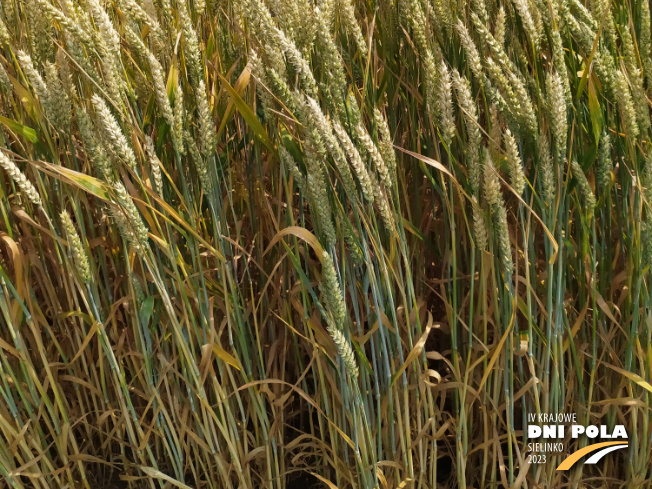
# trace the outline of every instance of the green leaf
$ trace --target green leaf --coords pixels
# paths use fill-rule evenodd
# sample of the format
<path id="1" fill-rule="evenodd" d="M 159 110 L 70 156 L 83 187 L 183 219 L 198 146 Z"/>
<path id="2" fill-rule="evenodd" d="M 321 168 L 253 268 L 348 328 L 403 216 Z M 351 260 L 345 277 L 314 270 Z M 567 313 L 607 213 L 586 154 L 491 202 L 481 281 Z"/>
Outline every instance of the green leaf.
<path id="1" fill-rule="evenodd" d="M 88 192 L 101 199 L 107 201 L 111 200 L 109 194 L 109 187 L 105 183 L 98 179 L 89 175 L 84 174 L 59 165 L 52 164 L 44 161 L 35 160 L 29 163 L 41 169 L 52 176 Z"/>
<path id="2" fill-rule="evenodd" d="M 240 96 L 237 92 L 221 74 L 217 73 L 224 87 L 229 93 L 238 111 L 240 112 L 248 126 L 267 148 L 276 154 L 276 150 L 264 128 L 253 111 Z"/>
<path id="3" fill-rule="evenodd" d="M 154 299 L 152 296 L 148 296 L 142 303 L 140 307 L 140 311 L 139 315 L 140 319 L 141 326 L 147 326 L 149 322 L 153 312 L 154 304 Z"/>
<path id="4" fill-rule="evenodd" d="M 598 94 L 595 85 L 593 76 L 590 76 L 588 84 L 589 108 L 592 125 L 593 134 L 597 145 L 600 139 L 600 136 L 602 132 L 603 122 L 603 117 L 602 112 L 598 98 Z"/>
<path id="5" fill-rule="evenodd" d="M 225 111 L 219 128 L 217 132 L 217 139 L 219 140 L 225 129 L 228 122 L 230 121 L 235 109 L 234 102 L 233 98 L 228 103 Z M 251 73 L 247 65 L 241 73 L 237 80 L 235 84 L 234 89 L 239 96 L 243 93 L 246 87 L 249 82 Z"/>
<path id="6" fill-rule="evenodd" d="M 12 120 L 0 115 L 0 121 L 11 130 L 16 133 L 22 136 L 26 139 L 35 144 L 38 140 L 36 132 L 33 128 L 26 126 L 21 124 L 16 121 Z"/>

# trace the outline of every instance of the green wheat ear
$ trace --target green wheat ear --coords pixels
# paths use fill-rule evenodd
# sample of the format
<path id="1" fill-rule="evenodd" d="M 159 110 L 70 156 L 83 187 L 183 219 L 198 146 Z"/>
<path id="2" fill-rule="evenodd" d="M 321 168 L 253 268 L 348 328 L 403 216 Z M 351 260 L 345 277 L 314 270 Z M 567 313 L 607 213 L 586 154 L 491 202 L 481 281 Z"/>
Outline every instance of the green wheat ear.
<path id="1" fill-rule="evenodd" d="M 645 487 L 652 473 L 650 389 L 652 338 L 652 150 L 650 115 L 652 48 L 649 1 L 614 0 L 382 0 L 5 0 L 0 3 L 0 371 L 0 473 L 11 489 L 33 487 L 146 487 L 287 489 L 320 484 L 343 489 L 416 488 L 557 487 L 580 485 Z M 526 437 L 530 416 L 573 412 L 582 424 L 627 424 L 630 450 L 566 472 L 553 470 L 586 440 L 564 439 L 564 453 L 546 452 L 546 464 L 534 466 Z"/>
<path id="2" fill-rule="evenodd" d="M 128 142 L 116 119 L 109 109 L 105 101 L 98 95 L 93 95 L 92 100 L 96 115 L 96 124 L 103 130 L 100 136 L 106 138 L 106 144 L 116 156 L 126 164 L 130 170 L 136 171 L 137 167 L 137 162 L 135 154 Z"/>
<path id="3" fill-rule="evenodd" d="M 341 357 L 344 363 L 347 374 L 353 379 L 357 379 L 359 375 L 359 370 L 352 347 L 346 339 L 342 332 L 333 325 L 329 323 L 327 329 L 337 349 L 338 353 Z"/>
<path id="4" fill-rule="evenodd" d="M 122 209 L 113 209 L 113 216 L 124 238 L 132 245 L 139 255 L 144 255 L 146 251 L 149 247 L 148 232 L 140 214 L 127 190 L 121 182 L 115 182 L 114 189 L 117 198 L 116 202 Z"/>
<path id="5" fill-rule="evenodd" d="M 571 160 L 570 167 L 573 175 L 577 180 L 579 189 L 589 213 L 592 213 L 594 208 L 595 208 L 596 202 L 595 196 L 586 176 L 580 165 L 575 160 Z"/>
<path id="6" fill-rule="evenodd" d="M 0 152 L 0 166 L 6 171 L 8 176 L 16 183 L 21 191 L 30 202 L 36 206 L 41 207 L 42 203 L 39 193 L 34 186 L 20 170 L 13 161 L 2 152 Z"/>
<path id="7" fill-rule="evenodd" d="M 70 216 L 66 210 L 63 210 L 60 215 L 61 223 L 67 239 L 69 248 L 71 251 L 73 262 L 81 279 L 86 283 L 91 282 L 92 276 L 88 257 Z"/>
<path id="8" fill-rule="evenodd" d="M 343 361 L 347 372 L 352 378 L 357 378 L 359 374 L 358 368 L 354 353 L 348 341 L 345 337 L 341 330 L 345 323 L 346 319 L 346 310 L 335 268 L 331 255 L 325 251 L 322 254 L 322 276 L 321 289 L 324 295 L 327 309 L 331 316 L 327 320 L 327 330 L 336 346 L 337 350 Z"/>
<path id="9" fill-rule="evenodd" d="M 150 136 L 146 136 L 145 139 L 146 144 L 145 147 L 147 155 L 150 165 L 151 172 L 153 177 L 154 189 L 158 194 L 162 194 L 163 188 L 163 184 L 161 168 L 162 164 L 157 155 L 155 149 L 153 142 Z"/>
<path id="10" fill-rule="evenodd" d="M 450 145 L 456 132 L 452 99 L 452 85 L 450 73 L 446 64 L 442 61 L 439 67 L 438 105 L 440 116 L 440 121 L 443 133 L 443 139 L 446 144 Z"/>
<path id="11" fill-rule="evenodd" d="M 506 156 L 511 186 L 518 195 L 522 195 L 526 185 L 526 181 L 523 170 L 523 163 L 522 163 L 517 145 L 516 140 L 509 129 L 507 129 L 504 136 L 504 140 Z"/>
<path id="12" fill-rule="evenodd" d="M 343 325 L 346 318 L 346 310 L 339 283 L 336 270 L 331 255 L 325 251 L 322 254 L 322 276 L 321 290 L 324 295 L 327 308 L 334 320 L 335 324 Z"/>

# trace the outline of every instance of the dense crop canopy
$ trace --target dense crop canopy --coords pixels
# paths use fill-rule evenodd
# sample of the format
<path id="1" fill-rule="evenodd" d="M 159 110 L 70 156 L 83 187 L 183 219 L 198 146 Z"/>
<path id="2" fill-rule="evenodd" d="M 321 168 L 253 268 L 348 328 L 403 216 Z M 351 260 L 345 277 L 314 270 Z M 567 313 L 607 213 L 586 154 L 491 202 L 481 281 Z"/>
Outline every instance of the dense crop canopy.
<path id="1" fill-rule="evenodd" d="M 651 483 L 652 326 L 649 269 L 652 262 L 652 132 L 650 124 L 652 61 L 648 0 L 389 0 L 376 3 L 332 0 L 5 0 L 0 3 L 0 440 L 0 488 L 63 487 L 298 488 L 563 487 L 643 487 Z M 595 464 L 554 471 L 563 458 L 588 443 L 585 438 L 569 440 L 564 453 L 549 453 L 545 465 L 529 465 L 526 451 L 528 414 L 576 413 L 578 426 L 625 425 L 630 445 Z"/>

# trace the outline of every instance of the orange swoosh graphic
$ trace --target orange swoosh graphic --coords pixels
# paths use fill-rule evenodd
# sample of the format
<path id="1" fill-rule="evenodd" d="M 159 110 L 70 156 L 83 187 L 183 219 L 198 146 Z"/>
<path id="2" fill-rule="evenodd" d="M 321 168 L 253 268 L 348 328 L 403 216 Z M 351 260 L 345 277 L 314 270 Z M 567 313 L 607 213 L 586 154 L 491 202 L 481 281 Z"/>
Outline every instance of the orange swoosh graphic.
<path id="1" fill-rule="evenodd" d="M 579 450 L 575 452 L 569 456 L 558 466 L 556 470 L 567 470 L 571 468 L 579 459 L 588 454 L 598 450 L 605 447 L 616 445 L 627 445 L 626 441 L 614 441 L 612 442 L 604 442 L 590 445 Z"/>

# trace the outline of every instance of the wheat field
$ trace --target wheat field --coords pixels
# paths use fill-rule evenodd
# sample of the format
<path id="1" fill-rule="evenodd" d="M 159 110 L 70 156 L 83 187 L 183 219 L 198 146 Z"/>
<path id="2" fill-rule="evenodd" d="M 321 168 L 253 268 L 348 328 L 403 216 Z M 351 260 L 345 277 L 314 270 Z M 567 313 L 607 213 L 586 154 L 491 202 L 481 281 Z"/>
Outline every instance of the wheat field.
<path id="1" fill-rule="evenodd" d="M 188 0 L 0 0 L 0 488 L 182 488 L 241 489 L 646 488 L 652 483 L 652 290 L 652 199 L 652 43 L 648 0 Z M 555 469 L 568 454 L 596 440 L 564 436 L 565 450 L 535 464 L 528 448 L 528 419 L 544 413 L 575 413 L 580 425 L 625 425 L 629 444 L 593 465 L 581 463 L 564 472 Z"/>

